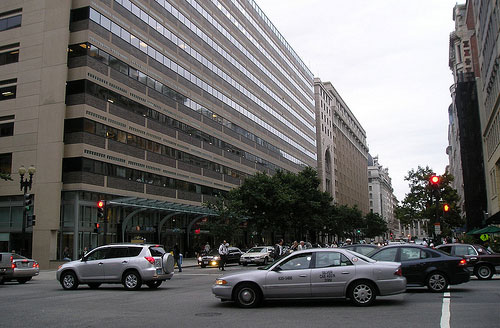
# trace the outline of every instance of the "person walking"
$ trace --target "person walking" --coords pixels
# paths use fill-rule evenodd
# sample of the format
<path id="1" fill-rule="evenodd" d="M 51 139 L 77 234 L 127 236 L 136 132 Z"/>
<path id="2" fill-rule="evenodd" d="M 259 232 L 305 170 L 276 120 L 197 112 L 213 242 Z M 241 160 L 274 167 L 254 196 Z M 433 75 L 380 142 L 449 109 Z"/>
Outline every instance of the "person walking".
<path id="1" fill-rule="evenodd" d="M 210 246 L 208 242 L 207 242 L 205 246 L 204 247 L 204 251 L 207 255 L 208 254 L 210 250 Z"/>
<path id="2" fill-rule="evenodd" d="M 177 264 L 179 272 L 182 272 L 182 270 L 180 258 L 180 252 L 179 245 L 176 243 L 173 249 L 174 263 L 175 264 Z"/>
<path id="3" fill-rule="evenodd" d="M 283 240 L 284 239 L 280 239 L 276 245 L 275 244 L 274 251 L 274 260 L 276 260 L 280 258 L 280 257 L 284 255 Z"/>
<path id="4" fill-rule="evenodd" d="M 305 250 L 306 248 L 305 242 L 304 241 L 300 241 L 300 244 L 299 244 L 297 249 L 300 250 Z"/>
<path id="5" fill-rule="evenodd" d="M 218 252 L 220 256 L 219 264 L 218 269 L 222 271 L 225 271 L 224 265 L 225 266 L 226 259 L 228 252 L 228 248 L 229 244 L 224 240 L 219 247 Z"/>

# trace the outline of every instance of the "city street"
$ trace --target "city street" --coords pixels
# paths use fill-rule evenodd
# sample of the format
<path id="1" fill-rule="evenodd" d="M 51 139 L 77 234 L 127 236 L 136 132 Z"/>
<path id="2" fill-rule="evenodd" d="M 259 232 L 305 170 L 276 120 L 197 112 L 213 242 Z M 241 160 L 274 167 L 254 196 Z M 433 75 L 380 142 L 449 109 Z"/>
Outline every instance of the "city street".
<path id="1" fill-rule="evenodd" d="M 475 326 L 498 327 L 500 320 L 498 308 L 500 301 L 500 274 L 489 281 L 480 281 L 473 278 L 469 283 L 451 287 L 448 294 L 436 294 L 428 292 L 426 288 L 411 288 L 404 294 L 379 298 L 373 307 L 359 308 L 344 300 L 334 300 L 267 302 L 257 309 L 240 309 L 230 302 L 222 303 L 212 295 L 210 288 L 216 277 L 221 275 L 217 268 L 186 267 L 170 281 L 165 283 L 157 291 L 144 287 L 139 291 L 125 291 L 121 285 L 104 285 L 93 291 L 83 284 L 75 291 L 65 291 L 55 279 L 55 271 L 42 271 L 39 276 L 23 285 L 11 281 L 0 286 L 0 327 L 209 327 L 385 327 L 471 327 Z M 256 270 L 255 266 L 244 267 L 230 264 L 227 268 L 228 273 L 240 270 Z"/>

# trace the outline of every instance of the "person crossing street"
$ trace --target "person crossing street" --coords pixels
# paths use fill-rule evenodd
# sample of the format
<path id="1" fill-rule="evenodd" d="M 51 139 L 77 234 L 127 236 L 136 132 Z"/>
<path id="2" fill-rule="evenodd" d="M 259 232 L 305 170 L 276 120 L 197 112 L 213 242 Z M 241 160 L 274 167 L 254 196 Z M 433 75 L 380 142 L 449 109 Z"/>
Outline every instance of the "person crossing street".
<path id="1" fill-rule="evenodd" d="M 219 247 L 218 251 L 219 253 L 220 258 L 219 263 L 219 267 L 218 265 L 219 270 L 224 271 L 225 271 L 224 265 L 225 266 L 226 259 L 228 252 L 228 248 L 229 244 L 224 240 Z"/>

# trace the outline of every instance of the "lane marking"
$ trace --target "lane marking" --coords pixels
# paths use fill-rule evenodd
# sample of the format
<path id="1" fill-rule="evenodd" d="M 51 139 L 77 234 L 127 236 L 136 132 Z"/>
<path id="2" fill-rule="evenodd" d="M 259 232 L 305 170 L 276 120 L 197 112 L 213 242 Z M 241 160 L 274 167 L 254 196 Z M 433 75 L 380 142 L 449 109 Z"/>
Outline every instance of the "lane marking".
<path id="1" fill-rule="evenodd" d="M 442 312 L 440 326 L 442 328 L 450 328 L 450 317 L 451 319 L 450 306 L 451 300 L 449 291 L 448 291 L 444 293 L 443 297 Z M 450 290 L 450 287 L 448 287 L 448 290 Z"/>

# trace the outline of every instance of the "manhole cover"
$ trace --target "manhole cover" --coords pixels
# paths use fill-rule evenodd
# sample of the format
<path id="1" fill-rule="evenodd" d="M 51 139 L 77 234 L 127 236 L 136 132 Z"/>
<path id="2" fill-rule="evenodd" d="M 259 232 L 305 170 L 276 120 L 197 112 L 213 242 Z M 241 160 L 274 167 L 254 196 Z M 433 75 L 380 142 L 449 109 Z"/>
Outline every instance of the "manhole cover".
<path id="1" fill-rule="evenodd" d="M 222 315 L 222 313 L 214 312 L 211 312 L 207 313 L 196 313 L 195 316 L 206 317 L 212 317 Z"/>

